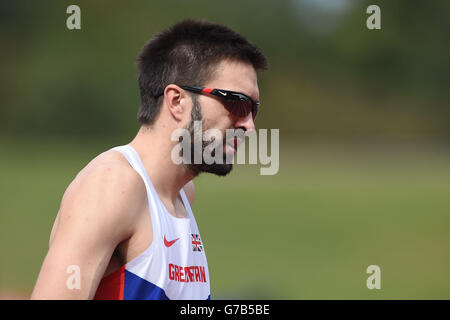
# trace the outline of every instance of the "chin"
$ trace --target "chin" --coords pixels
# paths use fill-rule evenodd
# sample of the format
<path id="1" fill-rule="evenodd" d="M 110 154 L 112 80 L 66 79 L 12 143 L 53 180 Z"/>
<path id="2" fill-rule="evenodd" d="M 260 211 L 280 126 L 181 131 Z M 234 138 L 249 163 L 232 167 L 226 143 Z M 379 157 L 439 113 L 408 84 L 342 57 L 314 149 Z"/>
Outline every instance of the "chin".
<path id="1" fill-rule="evenodd" d="M 231 172 L 232 168 L 232 164 L 214 164 L 210 165 L 207 165 L 204 171 L 202 172 L 206 172 L 214 174 L 218 176 L 225 176 L 229 174 Z"/>
<path id="2" fill-rule="evenodd" d="M 218 176 L 224 176 L 228 175 L 231 171 L 234 165 L 230 164 L 209 164 L 211 165 L 206 164 L 202 164 L 200 165 L 194 165 L 189 168 L 195 175 L 198 175 L 203 172 L 214 174 Z"/>

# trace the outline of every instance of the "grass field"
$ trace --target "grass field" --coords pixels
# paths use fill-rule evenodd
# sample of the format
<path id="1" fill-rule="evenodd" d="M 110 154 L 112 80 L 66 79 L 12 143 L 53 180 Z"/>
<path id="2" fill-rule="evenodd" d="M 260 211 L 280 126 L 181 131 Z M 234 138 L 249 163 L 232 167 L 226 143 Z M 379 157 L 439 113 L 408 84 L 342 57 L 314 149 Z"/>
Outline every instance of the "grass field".
<path id="1" fill-rule="evenodd" d="M 450 155 L 448 151 L 431 148 L 380 148 L 332 147 L 287 143 L 281 143 L 280 172 L 274 176 L 260 176 L 258 166 L 237 166 L 226 179 L 204 174 L 196 180 L 196 197 L 194 209 L 207 254 L 211 278 L 212 298 L 336 299 L 450 299 Z M 113 146 L 99 143 L 51 143 L 47 141 L 19 144 L 9 141 L 1 141 L 0 172 L 0 291 L 11 290 L 29 293 L 33 287 L 48 246 L 49 234 L 64 190 L 79 170 L 97 154 Z M 366 267 L 374 264 L 381 267 L 381 290 L 369 290 L 366 286 Z"/>

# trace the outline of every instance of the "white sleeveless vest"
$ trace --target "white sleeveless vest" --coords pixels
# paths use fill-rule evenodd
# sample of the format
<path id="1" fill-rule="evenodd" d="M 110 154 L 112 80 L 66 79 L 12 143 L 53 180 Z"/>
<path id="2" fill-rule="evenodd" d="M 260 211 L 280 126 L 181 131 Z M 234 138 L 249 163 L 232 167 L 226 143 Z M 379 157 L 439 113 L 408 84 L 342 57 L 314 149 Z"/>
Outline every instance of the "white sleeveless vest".
<path id="1" fill-rule="evenodd" d="M 206 299 L 210 299 L 210 284 L 208 267 L 204 247 L 191 207 L 183 189 L 180 190 L 180 195 L 187 212 L 186 218 L 176 218 L 169 213 L 160 199 L 151 181 L 137 152 L 129 144 L 110 149 L 121 152 L 132 166 L 140 175 L 145 183 L 153 231 L 153 240 L 151 245 L 141 254 L 127 263 L 118 270 L 102 279 L 96 293 L 94 299 Z"/>

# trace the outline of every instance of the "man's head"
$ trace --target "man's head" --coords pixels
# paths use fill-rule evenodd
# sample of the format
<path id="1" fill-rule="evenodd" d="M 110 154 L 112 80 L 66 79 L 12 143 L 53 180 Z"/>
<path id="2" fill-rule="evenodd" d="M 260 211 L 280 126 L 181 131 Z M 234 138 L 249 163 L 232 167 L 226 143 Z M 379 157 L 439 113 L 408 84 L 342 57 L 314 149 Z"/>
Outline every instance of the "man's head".
<path id="1" fill-rule="evenodd" d="M 241 128 L 245 131 L 253 130 L 254 126 L 252 114 L 235 112 L 223 98 L 204 92 L 197 92 L 183 89 L 184 86 L 227 90 L 242 93 L 254 102 L 259 100 L 256 71 L 267 69 L 267 60 L 263 54 L 243 37 L 227 27 L 206 21 L 184 20 L 154 37 L 142 49 L 138 57 L 138 78 L 141 97 L 141 104 L 138 114 L 140 125 L 152 127 L 158 121 L 164 122 L 166 127 L 179 128 L 191 128 L 194 120 L 203 121 L 203 131 L 212 128 L 220 130 L 225 134 L 225 130 Z M 217 165 L 209 166 L 204 164 L 200 166 L 191 165 L 190 169 L 197 173 L 205 171 L 223 175 L 231 171 L 231 165 Z M 253 105 L 250 101 L 246 105 Z"/>

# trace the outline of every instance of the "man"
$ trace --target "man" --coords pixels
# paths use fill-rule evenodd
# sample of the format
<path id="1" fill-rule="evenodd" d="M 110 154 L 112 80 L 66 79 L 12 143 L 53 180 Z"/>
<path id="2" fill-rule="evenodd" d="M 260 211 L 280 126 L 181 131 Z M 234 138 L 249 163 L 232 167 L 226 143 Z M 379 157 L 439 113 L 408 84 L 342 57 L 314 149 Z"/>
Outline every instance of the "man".
<path id="1" fill-rule="evenodd" d="M 33 299 L 210 299 L 210 282 L 204 247 L 191 209 L 194 198 L 194 187 L 192 179 L 202 172 L 208 172 L 223 176 L 230 172 L 232 165 L 227 162 L 208 164 L 204 161 L 178 164 L 173 161 L 173 150 L 177 143 L 170 138 L 175 130 L 185 128 L 193 138 L 196 120 L 202 124 L 202 132 L 214 128 L 223 133 L 228 129 L 254 130 L 254 118 L 258 109 L 259 92 L 256 71 L 267 69 L 267 61 L 263 54 L 243 37 L 227 27 L 205 21 L 185 20 L 162 32 L 144 46 L 138 57 L 139 82 L 141 101 L 138 117 L 141 126 L 135 138 L 127 145 L 114 148 L 99 155 L 83 168 L 66 190 L 50 236 L 49 248 L 32 295 Z M 224 138 L 223 152 L 224 158 L 235 153 L 238 143 L 235 139 L 227 142 Z M 202 142 L 203 149 L 209 144 Z"/>

